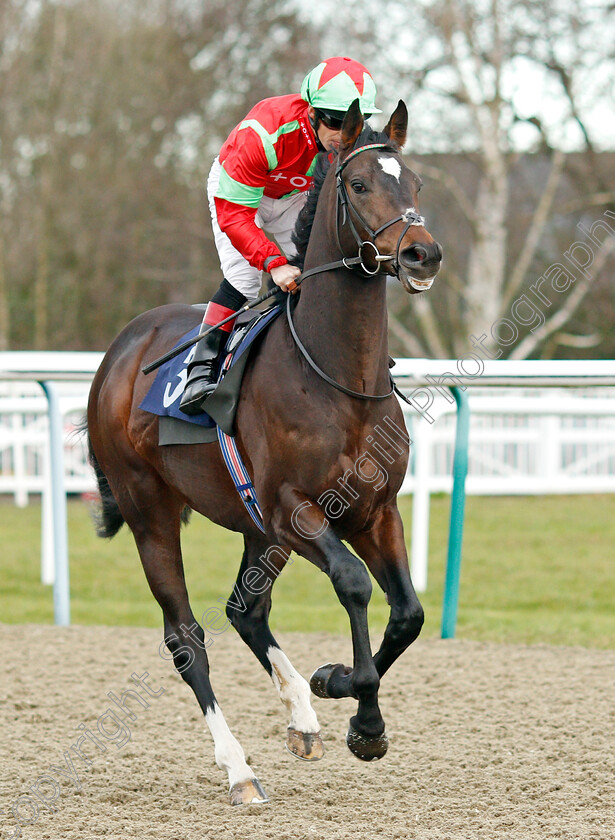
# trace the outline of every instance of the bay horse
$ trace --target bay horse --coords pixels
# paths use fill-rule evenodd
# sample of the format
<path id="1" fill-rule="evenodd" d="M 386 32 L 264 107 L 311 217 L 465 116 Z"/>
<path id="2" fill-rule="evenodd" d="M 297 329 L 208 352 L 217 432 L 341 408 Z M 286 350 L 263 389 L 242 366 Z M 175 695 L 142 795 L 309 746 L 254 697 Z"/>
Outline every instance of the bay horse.
<path id="1" fill-rule="evenodd" d="M 159 446 L 157 417 L 138 408 L 151 383 L 141 369 L 171 348 L 202 319 L 202 312 L 188 305 L 166 305 L 138 316 L 117 336 L 105 356 L 91 387 L 87 418 L 91 460 L 97 475 L 102 504 L 98 534 L 112 537 L 125 521 L 132 531 L 149 585 L 164 614 L 164 638 L 176 668 L 195 693 L 213 737 L 216 763 L 228 773 L 231 804 L 260 803 L 268 800 L 224 718 L 211 687 L 204 629 L 196 621 L 189 602 L 180 548 L 180 523 L 187 507 L 244 536 L 244 550 L 234 590 L 225 610 L 229 620 L 269 674 L 290 715 L 287 748 L 300 759 L 315 760 L 324 755 L 318 721 L 310 702 L 310 689 L 320 697 L 354 697 L 359 703 L 346 737 L 349 748 L 361 760 L 381 758 L 388 744 L 378 698 L 380 679 L 420 632 L 424 613 L 411 583 L 401 518 L 395 501 L 407 467 L 408 445 L 402 412 L 390 386 L 386 298 L 387 276 L 396 276 L 410 294 L 430 288 L 443 256 L 418 213 L 419 178 L 403 163 L 399 152 L 406 139 L 408 114 L 401 100 L 382 134 L 363 122 L 357 100 L 345 115 L 336 165 L 322 154 L 317 186 L 298 223 L 298 245 L 303 235 L 305 271 L 326 265 L 302 284 L 291 323 L 280 315 L 266 331 L 246 367 L 236 418 L 236 440 L 262 510 L 265 534 L 256 526 L 235 489 L 217 443 Z M 353 649 L 353 667 L 331 663 L 316 670 L 310 685 L 294 668 L 270 632 L 271 586 L 293 550 L 327 574 L 349 618 Z M 372 588 L 366 565 L 386 594 L 391 613 L 380 649 L 372 656 L 368 631 L 367 608 Z M 315 369 L 326 368 L 326 383 Z"/>

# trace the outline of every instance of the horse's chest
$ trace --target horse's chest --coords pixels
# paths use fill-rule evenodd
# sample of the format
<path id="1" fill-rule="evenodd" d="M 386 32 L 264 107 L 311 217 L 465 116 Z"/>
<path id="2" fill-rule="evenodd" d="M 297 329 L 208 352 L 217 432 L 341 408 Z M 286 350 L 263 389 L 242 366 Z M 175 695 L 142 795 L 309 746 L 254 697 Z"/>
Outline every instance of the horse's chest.
<path id="1" fill-rule="evenodd" d="M 303 461 L 303 479 L 306 474 L 306 465 L 312 477 L 306 484 L 300 480 L 301 490 L 318 504 L 329 521 L 337 523 L 342 530 L 352 531 L 363 527 L 374 509 L 387 498 L 398 491 L 404 476 L 407 463 L 407 447 L 387 445 L 375 446 L 379 441 L 368 431 L 361 440 L 334 450 L 321 449 L 313 461 L 309 458 Z"/>
<path id="2" fill-rule="evenodd" d="M 297 437 L 289 449 L 295 456 L 285 460 L 285 471 L 290 479 L 289 471 L 296 473 L 296 477 L 308 478 L 307 485 L 321 495 L 327 491 L 337 491 L 341 488 L 356 501 L 384 489 L 391 483 L 396 485 L 405 473 L 408 457 L 408 437 L 404 427 L 400 424 L 377 422 L 350 434 L 341 424 L 334 429 L 312 430 L 308 433 Z"/>

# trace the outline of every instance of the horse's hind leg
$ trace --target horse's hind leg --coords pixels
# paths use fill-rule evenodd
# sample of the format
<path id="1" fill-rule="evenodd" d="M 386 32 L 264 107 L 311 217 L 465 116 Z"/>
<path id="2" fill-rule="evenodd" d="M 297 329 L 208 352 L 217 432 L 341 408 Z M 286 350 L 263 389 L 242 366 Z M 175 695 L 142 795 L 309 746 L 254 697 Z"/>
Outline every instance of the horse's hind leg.
<path id="1" fill-rule="evenodd" d="M 277 546 L 271 546 L 265 539 L 254 537 L 245 537 L 245 548 L 241 565 L 232 595 L 228 601 L 226 610 L 228 618 L 269 674 L 280 698 L 290 713 L 286 746 L 291 753 L 304 760 L 317 760 L 323 756 L 324 750 L 317 718 L 310 701 L 310 689 L 308 683 L 295 669 L 274 638 L 269 627 L 268 618 L 271 607 L 271 588 L 287 561 L 288 554 Z"/>
<path id="2" fill-rule="evenodd" d="M 245 804 L 267 802 L 267 797 L 247 762 L 242 748 L 231 732 L 217 703 L 209 678 L 209 666 L 203 631 L 193 615 L 189 602 L 184 575 L 180 543 L 180 515 L 183 504 L 160 480 L 155 473 L 143 468 L 136 472 L 130 486 L 119 487 L 110 482 L 120 509 L 134 536 L 148 582 L 154 596 L 163 610 L 165 641 L 173 656 L 175 667 L 194 692 L 203 712 L 214 741 L 216 764 L 228 772 L 231 804 Z"/>

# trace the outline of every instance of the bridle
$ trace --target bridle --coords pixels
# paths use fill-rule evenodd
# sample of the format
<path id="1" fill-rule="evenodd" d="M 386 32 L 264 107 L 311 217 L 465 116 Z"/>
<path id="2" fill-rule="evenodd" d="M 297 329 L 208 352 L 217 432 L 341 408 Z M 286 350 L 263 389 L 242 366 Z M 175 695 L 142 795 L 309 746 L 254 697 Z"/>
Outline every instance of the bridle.
<path id="1" fill-rule="evenodd" d="M 409 209 L 402 214 L 387 222 L 374 231 L 368 224 L 350 200 L 347 189 L 342 176 L 342 172 L 351 160 L 359 154 L 365 151 L 379 149 L 391 149 L 385 142 L 365 145 L 354 150 L 338 165 L 335 173 L 337 194 L 336 231 L 338 246 L 343 253 L 340 238 L 340 229 L 347 224 L 359 249 L 358 254 L 360 258 L 359 269 L 368 275 L 374 275 L 380 272 L 380 263 L 392 261 L 393 274 L 399 278 L 400 263 L 399 256 L 402 241 L 411 226 L 424 226 L 426 220 L 413 210 Z M 402 221 L 405 225 L 398 239 L 395 254 L 381 254 L 376 244 L 376 239 L 381 232 Z M 366 264 L 363 249 L 367 246 L 371 247 L 374 252 L 372 256 L 376 263 L 376 269 L 370 270 Z M 367 234 L 370 239 L 362 239 L 353 221 L 353 215 Z"/>
<path id="2" fill-rule="evenodd" d="M 390 148 L 387 143 L 367 144 L 352 151 L 336 168 L 336 234 L 339 250 L 343 253 L 340 234 L 342 226 L 348 224 L 358 247 L 358 255 L 354 257 L 344 257 L 340 260 L 305 271 L 297 281 L 298 286 L 308 276 L 341 267 L 361 271 L 369 277 L 380 273 L 380 262 L 392 261 L 395 276 L 399 277 L 399 254 L 402 241 L 411 226 L 424 226 L 424 218 L 411 209 L 387 222 L 374 231 L 366 222 L 350 200 L 342 175 L 344 169 L 350 160 L 362 152 L 370 150 Z M 361 400 L 386 400 L 395 393 L 408 404 L 409 400 L 398 389 L 391 375 L 389 374 L 391 388 L 388 393 L 381 395 L 367 394 L 349 389 L 334 380 L 317 365 L 299 338 L 292 317 L 291 295 L 287 294 L 286 314 L 292 337 L 301 354 L 318 376 L 330 385 L 345 394 Z M 379 234 L 400 221 L 405 223 L 394 254 L 381 254 L 375 242 Z M 376 262 L 376 269 L 372 270 L 366 265 L 363 250 L 365 246 L 370 246 L 374 252 L 373 258 Z M 353 221 L 353 215 L 370 238 L 362 239 Z"/>

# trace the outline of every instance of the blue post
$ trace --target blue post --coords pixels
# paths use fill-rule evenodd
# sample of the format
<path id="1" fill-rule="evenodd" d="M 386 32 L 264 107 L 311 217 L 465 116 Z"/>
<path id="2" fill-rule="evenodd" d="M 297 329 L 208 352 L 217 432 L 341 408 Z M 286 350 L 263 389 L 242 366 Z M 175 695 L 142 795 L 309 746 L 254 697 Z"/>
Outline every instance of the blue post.
<path id="1" fill-rule="evenodd" d="M 66 497 L 64 481 L 63 423 L 57 390 L 54 383 L 45 381 L 39 383 L 45 392 L 48 403 L 51 485 L 55 574 L 54 589 L 54 619 L 56 625 L 70 626 L 70 603 Z"/>
<path id="2" fill-rule="evenodd" d="M 446 574 L 443 605 L 441 638 L 454 638 L 458 606 L 463 529 L 465 508 L 465 484 L 468 468 L 468 454 L 470 415 L 469 399 L 466 393 L 456 386 L 451 389 L 457 403 L 457 416 L 455 446 L 453 468 L 453 486 L 452 490 Z"/>

